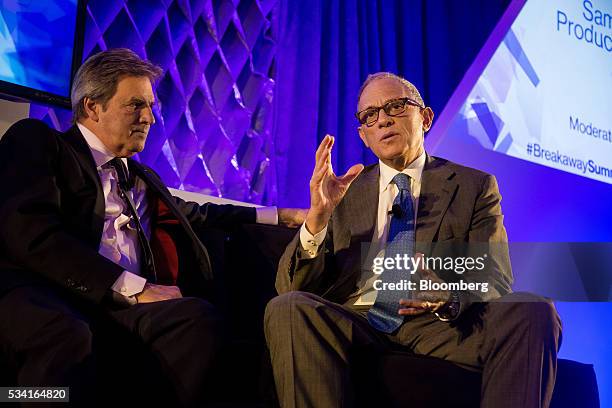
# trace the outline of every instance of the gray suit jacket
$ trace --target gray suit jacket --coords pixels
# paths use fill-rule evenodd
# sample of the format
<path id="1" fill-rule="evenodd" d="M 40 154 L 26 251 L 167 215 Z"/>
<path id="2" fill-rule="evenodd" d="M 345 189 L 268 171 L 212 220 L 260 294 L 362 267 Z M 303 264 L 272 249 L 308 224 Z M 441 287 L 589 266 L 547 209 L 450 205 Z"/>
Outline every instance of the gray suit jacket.
<path id="1" fill-rule="evenodd" d="M 472 301 L 484 301 L 499 297 L 510 292 L 513 279 L 508 255 L 507 240 L 500 203 L 501 198 L 495 178 L 489 174 L 428 155 L 422 176 L 416 230 L 417 251 L 430 256 L 448 255 L 451 250 L 456 257 L 458 251 L 467 256 L 481 254 L 484 249 L 488 251 L 487 267 L 483 271 L 441 276 L 445 281 L 462 279 L 469 282 L 488 282 L 489 292 L 461 292 L 462 312 Z M 276 289 L 280 293 L 297 290 L 311 292 L 338 303 L 344 303 L 356 291 L 361 272 L 361 264 L 366 254 L 375 226 L 378 206 L 379 164 L 367 166 L 351 186 L 344 198 L 334 211 L 329 224 L 326 238 L 315 258 L 310 259 L 304 254 L 298 233 L 287 247 L 280 261 L 276 281 Z"/>

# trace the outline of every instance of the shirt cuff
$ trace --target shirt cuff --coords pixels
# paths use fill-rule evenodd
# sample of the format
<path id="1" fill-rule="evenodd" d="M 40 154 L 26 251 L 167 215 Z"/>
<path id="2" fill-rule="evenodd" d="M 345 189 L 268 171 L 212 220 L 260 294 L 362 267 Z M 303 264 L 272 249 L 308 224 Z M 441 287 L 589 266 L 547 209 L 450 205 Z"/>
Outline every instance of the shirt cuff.
<path id="1" fill-rule="evenodd" d="M 113 291 L 121 295 L 126 297 L 130 297 L 142 292 L 146 283 L 146 279 L 142 277 L 127 271 L 123 271 L 123 272 L 111 287 Z"/>
<path id="2" fill-rule="evenodd" d="M 323 242 L 325 238 L 327 230 L 327 226 L 324 227 L 322 231 L 314 235 L 309 232 L 306 227 L 305 222 L 300 229 L 300 241 L 301 245 L 305 252 L 305 258 L 315 258 L 317 254 L 319 248 Z"/>
<path id="3" fill-rule="evenodd" d="M 278 214 L 276 205 L 269 207 L 260 207 L 256 208 L 256 223 L 263 224 L 274 225 L 278 225 Z"/>

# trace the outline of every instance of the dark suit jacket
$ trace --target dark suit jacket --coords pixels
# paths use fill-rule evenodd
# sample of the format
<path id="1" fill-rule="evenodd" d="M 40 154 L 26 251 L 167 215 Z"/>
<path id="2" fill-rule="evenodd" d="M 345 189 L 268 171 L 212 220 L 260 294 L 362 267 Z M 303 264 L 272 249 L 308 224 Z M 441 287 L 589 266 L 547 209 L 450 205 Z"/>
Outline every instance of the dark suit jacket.
<path id="1" fill-rule="evenodd" d="M 98 253 L 104 223 L 105 203 L 100 181 L 92 154 L 84 138 L 75 125 L 63 134 L 51 129 L 41 121 L 28 119 L 17 122 L 9 129 L 0 141 L 0 280 L 0 295 L 17 286 L 36 284 L 50 285 L 66 289 L 79 297 L 99 303 L 124 269 Z M 255 209 L 238 206 L 190 203 L 172 196 L 157 174 L 148 167 L 129 159 L 129 170 L 146 182 L 149 205 L 157 206 L 157 200 L 161 201 L 170 212 L 165 217 L 175 218 L 174 237 L 181 250 L 178 257 L 189 257 L 192 262 L 180 262 L 189 267 L 179 273 L 189 278 L 183 281 L 202 285 L 213 276 L 207 250 L 195 234 L 203 228 L 255 222 Z M 156 227 L 157 218 L 154 213 L 151 222 L 152 229 Z"/>
<path id="2" fill-rule="evenodd" d="M 459 277 L 466 281 L 490 283 L 488 293 L 467 295 L 461 291 L 462 312 L 470 302 L 495 298 L 510 292 L 510 286 L 513 279 L 508 255 L 507 240 L 500 204 L 501 198 L 495 178 L 489 174 L 428 155 L 422 175 L 416 230 L 416 250 L 430 256 L 439 256 L 453 250 L 478 253 L 486 246 L 490 256 L 485 270 L 479 273 L 471 272 Z M 276 283 L 278 293 L 296 290 L 312 292 L 338 303 L 344 303 L 356 291 L 361 272 L 361 263 L 367 252 L 376 222 L 379 192 L 379 164 L 367 166 L 350 187 L 345 196 L 332 215 L 325 240 L 316 257 L 309 260 L 303 252 L 298 233 L 288 246 L 279 264 Z M 444 276 L 444 280 L 453 280 L 453 276 Z"/>

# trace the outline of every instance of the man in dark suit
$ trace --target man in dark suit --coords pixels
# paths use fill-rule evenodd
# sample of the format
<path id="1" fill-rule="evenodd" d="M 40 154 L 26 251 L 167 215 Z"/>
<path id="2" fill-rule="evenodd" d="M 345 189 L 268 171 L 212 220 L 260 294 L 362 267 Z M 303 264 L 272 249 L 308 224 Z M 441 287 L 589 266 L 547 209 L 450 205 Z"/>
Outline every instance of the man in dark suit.
<path id="1" fill-rule="evenodd" d="M 125 48 L 98 53 L 88 59 L 76 74 L 72 90 L 74 126 L 62 134 L 50 129 L 40 121 L 24 120 L 13 125 L 0 141 L 0 288 L 0 351 L 9 357 L 17 373 L 17 384 L 23 386 L 70 386 L 71 401 L 86 401 L 96 398 L 93 393 L 97 346 L 100 333 L 116 343 L 110 351 L 110 361 L 97 361 L 112 366 L 117 373 L 128 373 L 133 381 L 147 374 L 147 368 L 135 366 L 131 355 L 122 354 L 121 334 L 97 329 L 113 327 L 135 338 L 150 355 L 154 365 L 163 372 L 170 393 L 184 405 L 199 405 L 219 339 L 219 316 L 208 299 L 212 271 L 208 252 L 196 234 L 204 228 L 256 222 L 275 222 L 276 210 L 186 202 L 171 195 L 160 179 L 150 168 L 129 158 L 143 150 L 150 126 L 154 124 L 152 83 L 162 70 Z M 146 401 L 145 395 L 136 395 L 138 401 Z M 115 390 L 101 390 L 111 396 Z"/>
<path id="2" fill-rule="evenodd" d="M 361 89 L 358 104 L 359 136 L 379 159 L 379 163 L 365 168 L 358 163 L 339 178 L 333 172 L 330 159 L 334 137 L 326 136 L 316 152 L 316 162 L 310 184 L 311 206 L 302 228 L 287 248 L 279 264 L 276 285 L 279 295 L 268 304 L 265 317 L 265 334 L 270 351 L 277 392 L 282 407 L 343 407 L 355 405 L 350 376 L 355 350 L 371 347 L 380 350 L 400 347 L 418 354 L 441 358 L 483 374 L 481 401 L 483 407 L 539 407 L 549 405 L 555 380 L 556 359 L 560 338 L 560 321 L 553 304 L 535 295 L 511 292 L 512 276 L 498 188 L 494 176 L 428 155 L 424 150 L 424 133 L 432 126 L 433 112 L 425 106 L 417 88 L 404 79 L 388 72 L 370 75 Z M 465 272 L 458 262 L 470 255 L 475 261 L 484 248 L 483 268 L 474 267 Z M 455 262 L 454 268 L 431 267 L 424 261 L 442 256 Z M 404 259 L 417 261 L 417 267 L 405 267 Z M 461 290 L 460 282 L 472 286 Z M 422 281 L 431 286 L 420 287 Z"/>

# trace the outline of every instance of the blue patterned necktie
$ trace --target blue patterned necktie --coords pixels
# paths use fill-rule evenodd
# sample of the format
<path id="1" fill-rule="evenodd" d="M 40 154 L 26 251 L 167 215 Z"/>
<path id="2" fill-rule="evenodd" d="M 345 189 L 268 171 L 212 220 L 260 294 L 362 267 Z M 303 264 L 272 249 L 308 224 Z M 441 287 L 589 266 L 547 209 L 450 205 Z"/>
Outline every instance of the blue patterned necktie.
<path id="1" fill-rule="evenodd" d="M 394 258 L 398 255 L 403 258 L 406 253 L 410 258 L 414 256 L 415 239 L 414 208 L 410 188 L 409 177 L 405 174 L 399 173 L 392 179 L 399 191 L 392 205 L 401 207 L 401 214 L 395 210 L 391 220 L 385 253 L 385 258 Z M 412 296 L 408 291 L 390 290 L 379 290 L 375 302 L 368 312 L 368 320 L 371 326 L 382 332 L 389 333 L 393 332 L 403 323 L 404 317 L 398 314 L 400 298 L 408 299 Z M 382 283 L 395 283 L 404 280 L 410 281 L 410 272 L 404 269 L 393 269 L 385 269 L 381 276 Z"/>

